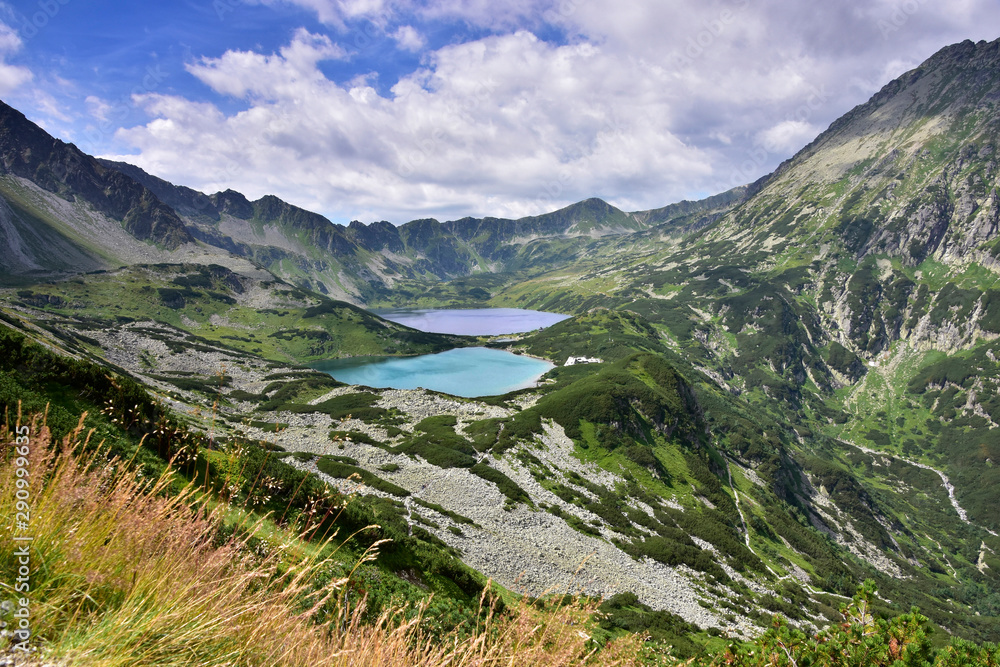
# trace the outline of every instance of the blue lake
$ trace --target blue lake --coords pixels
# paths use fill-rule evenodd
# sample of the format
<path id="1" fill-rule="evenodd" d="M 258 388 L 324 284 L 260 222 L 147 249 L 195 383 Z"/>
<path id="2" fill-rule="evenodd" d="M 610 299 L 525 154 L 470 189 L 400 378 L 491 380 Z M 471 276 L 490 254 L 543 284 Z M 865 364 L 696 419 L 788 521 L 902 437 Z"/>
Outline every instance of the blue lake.
<path id="1" fill-rule="evenodd" d="M 426 332 L 461 335 L 498 335 L 527 332 L 550 326 L 569 317 L 563 314 L 512 308 L 487 308 L 485 309 L 396 309 L 371 311 L 375 314 L 388 320 Z"/>
<path id="2" fill-rule="evenodd" d="M 341 382 L 378 388 L 415 389 L 420 387 L 462 397 L 477 397 L 498 395 L 533 386 L 543 374 L 555 366 L 548 362 L 503 351 L 478 347 L 453 349 L 442 353 L 409 357 L 359 357 L 326 361 L 312 364 L 313 368 L 327 373 Z"/>

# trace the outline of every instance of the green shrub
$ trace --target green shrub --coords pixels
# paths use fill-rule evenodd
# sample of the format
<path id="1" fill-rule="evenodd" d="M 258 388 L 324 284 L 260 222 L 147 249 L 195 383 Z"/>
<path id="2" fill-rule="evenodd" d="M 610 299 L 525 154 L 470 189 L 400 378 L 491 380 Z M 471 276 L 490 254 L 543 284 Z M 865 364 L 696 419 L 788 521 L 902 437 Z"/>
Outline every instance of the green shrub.
<path id="1" fill-rule="evenodd" d="M 335 478 L 345 479 L 356 474 L 362 483 L 380 491 L 402 497 L 409 496 L 410 492 L 392 483 L 378 477 L 368 471 L 356 466 L 356 461 L 348 457 L 324 456 L 317 461 L 317 467 L 321 472 Z"/>
<path id="2" fill-rule="evenodd" d="M 598 618 L 601 627 L 606 630 L 622 629 L 635 634 L 648 634 L 652 640 L 661 644 L 673 646 L 673 654 L 679 658 L 689 658 L 701 652 L 702 647 L 689 638 L 698 633 L 699 627 L 685 621 L 679 616 L 668 611 L 655 611 L 650 607 L 640 602 L 637 596 L 629 591 L 613 595 L 600 605 Z"/>
<path id="3" fill-rule="evenodd" d="M 479 526 L 473 520 L 469 518 L 449 510 L 438 504 L 432 503 L 415 497 L 414 502 L 427 508 L 449 517 L 453 522 Z"/>
<path id="4" fill-rule="evenodd" d="M 476 451 L 470 442 L 456 433 L 454 427 L 457 423 L 456 417 L 448 415 L 427 418 L 415 425 L 413 434 L 409 440 L 392 450 L 411 455 L 419 455 L 433 465 L 444 468 L 459 467 L 469 468 L 475 464 Z"/>
<path id="5" fill-rule="evenodd" d="M 368 422 L 372 422 L 389 415 L 388 411 L 382 408 L 372 406 L 380 397 L 376 394 L 362 392 L 342 395 L 327 400 L 315 405 L 286 404 L 272 409 L 285 410 L 293 412 L 316 412 L 326 414 L 335 420 L 342 420 L 349 417 Z M 261 410 L 268 409 L 261 405 Z"/>
<path id="6" fill-rule="evenodd" d="M 273 390 L 274 395 L 258 408 L 263 411 L 287 409 L 283 406 L 294 402 L 299 395 L 309 392 L 326 389 L 332 389 L 345 386 L 328 375 L 316 372 L 302 379 L 285 381 L 277 380 L 268 385 L 262 392 L 269 395 Z M 279 375 L 297 375 L 288 373 Z"/>
<path id="7" fill-rule="evenodd" d="M 588 524 L 576 515 L 569 513 L 560 512 L 556 515 L 564 519 L 565 522 L 572 528 L 578 531 L 591 536 L 600 537 L 601 533 L 599 529 Z"/>
<path id="8" fill-rule="evenodd" d="M 529 495 L 518 485 L 503 473 L 481 462 L 475 464 L 470 468 L 470 472 L 496 485 L 498 489 L 504 495 L 512 502 L 517 503 L 523 503 L 534 506 Z"/>
<path id="9" fill-rule="evenodd" d="M 382 445 L 365 433 L 358 431 L 352 431 L 332 430 L 329 434 L 330 439 L 334 441 L 344 441 L 348 440 L 354 443 L 365 444 L 376 446 Z"/>

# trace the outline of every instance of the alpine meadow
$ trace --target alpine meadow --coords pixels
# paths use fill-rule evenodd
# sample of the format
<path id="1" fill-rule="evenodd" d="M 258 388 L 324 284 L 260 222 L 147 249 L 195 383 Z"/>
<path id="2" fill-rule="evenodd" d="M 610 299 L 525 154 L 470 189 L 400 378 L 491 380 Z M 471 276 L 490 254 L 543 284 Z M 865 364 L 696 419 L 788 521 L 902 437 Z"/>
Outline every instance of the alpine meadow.
<path id="1" fill-rule="evenodd" d="M 204 194 L 118 160 L 92 157 L 0 102 L 0 399 L 4 453 L 0 461 L 2 661 L 28 665 L 885 665 L 1000 665 L 1000 97 L 1000 40 L 948 45 L 853 108 L 767 176 L 704 199 L 628 212 L 595 197 L 540 215 L 340 224 L 269 194 L 254 200 L 232 189 Z M 323 362 L 435 354 L 475 346 L 550 361 L 539 381 L 500 396 L 462 397 L 434 390 L 348 385 L 323 370 Z M 519 308 L 568 316 L 550 326 L 495 336 L 422 331 L 385 319 L 390 309 Z"/>

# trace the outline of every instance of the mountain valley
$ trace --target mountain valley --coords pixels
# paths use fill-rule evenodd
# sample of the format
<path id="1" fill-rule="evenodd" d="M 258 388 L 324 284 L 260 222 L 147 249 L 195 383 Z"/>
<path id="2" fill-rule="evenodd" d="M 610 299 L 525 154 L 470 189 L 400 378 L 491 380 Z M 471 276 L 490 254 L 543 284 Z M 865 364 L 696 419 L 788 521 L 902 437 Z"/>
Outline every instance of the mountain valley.
<path id="1" fill-rule="evenodd" d="M 130 165 L 89 157 L 0 103 L 0 233 L 8 250 L 0 266 L 1 398 L 8 415 L 47 410 L 54 434 L 67 434 L 86 410 L 86 424 L 152 473 L 184 451 L 183 475 L 215 493 L 224 487 L 263 515 L 305 506 L 297 487 L 322 482 L 353 500 L 340 528 L 361 534 L 344 553 L 356 558 L 381 539 L 393 540 L 354 580 L 376 613 L 392 599 L 419 600 L 433 593 L 450 614 L 473 604 L 489 580 L 529 597 L 567 593 L 604 598 L 603 638 L 645 632 L 683 658 L 764 632 L 776 612 L 810 633 L 842 619 L 836 610 L 868 579 L 877 583 L 880 614 L 921 608 L 942 647 L 951 635 L 981 642 L 1000 638 L 1000 164 L 1000 40 L 949 46 L 850 112 L 761 181 L 704 200 L 630 213 L 594 198 L 539 217 L 337 224 L 269 195 L 253 202 L 233 190 L 208 195 L 169 183 Z M 538 386 L 502 396 L 465 399 L 432 392 L 344 385 L 309 365 L 333 357 L 425 354 L 474 344 L 530 355 L 556 363 Z M 511 336 L 456 336 L 419 332 L 368 312 L 386 307 L 522 307 L 572 316 L 545 329 Z M 162 439 L 157 420 L 168 420 L 182 445 Z M 265 472 L 277 484 L 265 499 L 256 482 Z M 566 365 L 570 356 L 597 358 L 599 363 Z"/>

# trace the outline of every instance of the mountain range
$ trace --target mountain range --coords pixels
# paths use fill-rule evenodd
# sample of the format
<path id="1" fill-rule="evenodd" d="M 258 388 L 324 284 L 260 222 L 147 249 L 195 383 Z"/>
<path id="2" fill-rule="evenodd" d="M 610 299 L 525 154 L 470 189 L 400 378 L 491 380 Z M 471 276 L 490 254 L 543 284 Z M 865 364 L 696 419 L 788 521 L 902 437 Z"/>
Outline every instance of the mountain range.
<path id="1" fill-rule="evenodd" d="M 93 158 L 50 136 L 7 105 L 0 106 L 0 156 L 4 173 L 3 195 L 7 204 L 2 231 L 17 258 L 4 268 L 7 274 L 60 275 L 87 267 L 94 269 L 189 255 L 230 254 L 250 260 L 282 277 L 325 294 L 361 302 L 390 287 L 399 279 L 448 279 L 477 273 L 510 271 L 538 260 L 531 259 L 539 242 L 559 240 L 577 251 L 590 240 L 629 233 L 680 220 L 708 219 L 739 199 L 744 187 L 698 202 L 684 202 L 652 211 L 625 213 L 600 200 L 590 199 L 549 214 L 516 220 L 467 218 L 442 223 L 433 219 L 416 220 L 397 226 L 385 221 L 343 226 L 269 195 L 252 202 L 233 190 L 208 195 L 166 182 L 132 165 Z"/>
<path id="2" fill-rule="evenodd" d="M 202 412 L 215 401 L 230 426 L 247 419 L 263 440 L 269 424 L 283 461 L 333 483 L 357 473 L 374 489 L 372 505 L 401 542 L 426 534 L 424 543 L 455 551 L 474 570 L 535 595 L 553 582 L 565 585 L 588 552 L 586 593 L 636 595 L 629 608 L 650 627 L 657 609 L 679 622 L 751 635 L 777 610 L 806 628 L 837 620 L 834 607 L 865 578 L 876 579 L 885 603 L 906 610 L 913 603 L 949 633 L 980 640 L 1000 637 L 1000 296 L 1000 45 L 1000 41 L 954 44 L 893 81 L 759 181 L 703 200 L 630 213 L 593 198 L 541 216 L 340 225 L 269 195 L 252 202 L 233 190 L 208 195 L 166 182 L 132 165 L 93 158 L 45 133 L 13 108 L 0 104 L 0 233 L 8 250 L 0 268 L 4 320 L 30 340 L 134 378 L 203 430 Z M 478 342 L 550 359 L 557 364 L 542 387 L 480 400 L 342 386 L 300 365 L 338 356 L 431 352 Z M 423 334 L 374 317 L 364 309 L 389 305 L 517 307 L 560 312 L 573 317 L 542 331 L 499 342 Z M 433 568 L 418 559 L 410 577 L 433 590 Z M 568 357 L 583 355 L 601 363 L 563 366 Z"/>

